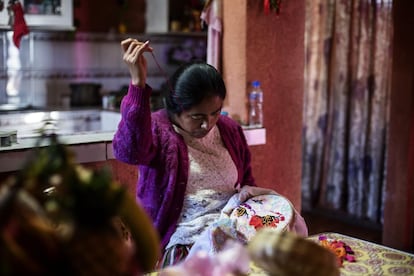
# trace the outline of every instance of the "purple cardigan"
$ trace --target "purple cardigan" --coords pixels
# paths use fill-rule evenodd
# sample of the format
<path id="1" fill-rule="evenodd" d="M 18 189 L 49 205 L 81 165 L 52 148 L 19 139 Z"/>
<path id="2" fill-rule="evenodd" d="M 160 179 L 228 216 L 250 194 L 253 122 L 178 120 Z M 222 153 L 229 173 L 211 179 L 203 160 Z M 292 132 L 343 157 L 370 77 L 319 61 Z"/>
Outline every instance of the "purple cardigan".
<path id="1" fill-rule="evenodd" d="M 182 136 L 175 132 L 165 109 L 150 113 L 150 97 L 152 90 L 147 84 L 145 90 L 130 84 L 127 96 L 123 98 L 121 106 L 121 119 L 113 140 L 113 148 L 115 157 L 119 160 L 131 164 L 138 165 L 139 173 L 137 188 L 137 202 L 142 205 L 152 219 L 162 241 L 162 248 L 165 247 L 174 231 L 182 208 L 188 178 L 189 162 L 187 148 Z M 238 181 L 233 186 L 256 185 L 251 170 L 251 155 L 244 134 L 240 125 L 228 117 L 220 116 L 217 125 L 221 135 L 223 143 L 228 150 L 238 170 Z"/>

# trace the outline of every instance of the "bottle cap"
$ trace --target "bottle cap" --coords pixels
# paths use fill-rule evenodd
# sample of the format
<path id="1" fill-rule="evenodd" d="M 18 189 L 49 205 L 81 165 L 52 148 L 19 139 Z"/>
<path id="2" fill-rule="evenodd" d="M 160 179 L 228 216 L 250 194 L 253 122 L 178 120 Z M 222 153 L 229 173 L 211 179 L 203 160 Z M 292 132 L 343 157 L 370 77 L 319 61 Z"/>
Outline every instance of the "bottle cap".
<path id="1" fill-rule="evenodd" d="M 261 86 L 260 85 L 260 81 L 255 80 L 255 81 L 252 82 L 252 86 L 255 87 Z"/>

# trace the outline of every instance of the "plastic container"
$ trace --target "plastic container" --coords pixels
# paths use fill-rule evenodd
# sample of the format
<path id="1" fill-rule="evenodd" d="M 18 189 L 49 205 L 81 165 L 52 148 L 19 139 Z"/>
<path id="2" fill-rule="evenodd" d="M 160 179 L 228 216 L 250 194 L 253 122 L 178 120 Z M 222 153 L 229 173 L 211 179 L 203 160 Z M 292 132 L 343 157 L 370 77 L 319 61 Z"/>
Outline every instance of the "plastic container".
<path id="1" fill-rule="evenodd" d="M 10 133 L 2 131 L 0 133 L 0 147 L 6 147 L 11 146 L 12 142 L 11 141 L 11 137 Z"/>
<path id="2" fill-rule="evenodd" d="M 249 127 L 254 128 L 259 128 L 263 127 L 263 92 L 260 85 L 260 82 L 256 80 L 252 82 L 251 91 L 250 89 L 249 96 Z"/>
<path id="3" fill-rule="evenodd" d="M 229 113 L 226 111 L 221 111 L 220 115 L 221 114 L 223 116 L 229 116 Z"/>

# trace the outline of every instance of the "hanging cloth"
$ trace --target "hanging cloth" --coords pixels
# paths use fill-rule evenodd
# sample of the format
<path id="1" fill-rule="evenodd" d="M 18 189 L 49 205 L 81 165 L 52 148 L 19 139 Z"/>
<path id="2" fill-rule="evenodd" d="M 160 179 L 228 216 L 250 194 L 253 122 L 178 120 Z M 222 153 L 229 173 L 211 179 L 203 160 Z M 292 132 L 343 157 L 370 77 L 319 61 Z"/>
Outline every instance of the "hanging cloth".
<path id="1" fill-rule="evenodd" d="M 10 21 L 10 25 L 12 26 L 13 32 L 13 41 L 16 47 L 19 48 L 21 39 L 23 36 L 29 33 L 29 30 L 26 23 L 22 6 L 20 2 L 18 1 L 10 1 L 9 4 L 8 8 L 10 15 L 11 20 Z"/>
<path id="2" fill-rule="evenodd" d="M 221 56 L 222 34 L 222 0 L 210 0 L 212 1 L 207 1 L 200 16 L 201 20 L 208 25 L 207 40 L 207 63 L 215 67 L 219 71 L 221 71 Z"/>

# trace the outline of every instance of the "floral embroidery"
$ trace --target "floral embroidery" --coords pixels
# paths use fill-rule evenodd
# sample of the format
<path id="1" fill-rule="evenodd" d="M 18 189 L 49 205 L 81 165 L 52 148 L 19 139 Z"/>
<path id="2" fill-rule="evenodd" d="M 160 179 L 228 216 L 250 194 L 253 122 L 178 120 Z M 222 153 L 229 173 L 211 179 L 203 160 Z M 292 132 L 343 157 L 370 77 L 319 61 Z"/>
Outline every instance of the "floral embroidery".
<path id="1" fill-rule="evenodd" d="M 274 227 L 276 228 L 278 223 L 285 220 L 285 218 L 281 213 L 277 212 L 276 211 L 275 215 L 267 215 L 263 216 L 255 215 L 250 219 L 249 225 L 253 225 L 256 230 L 261 228 L 264 227 Z"/>
<path id="2" fill-rule="evenodd" d="M 240 206 L 238 207 L 237 207 L 235 211 L 235 215 L 238 217 L 240 217 L 244 215 L 248 216 L 246 215 L 248 215 L 246 208 L 245 208 L 241 206 Z"/>
<path id="3" fill-rule="evenodd" d="M 264 200 L 262 199 L 252 199 L 253 202 L 260 204 L 264 204 Z"/>

